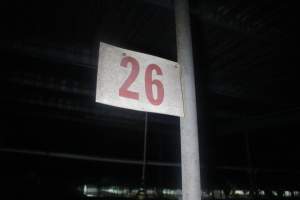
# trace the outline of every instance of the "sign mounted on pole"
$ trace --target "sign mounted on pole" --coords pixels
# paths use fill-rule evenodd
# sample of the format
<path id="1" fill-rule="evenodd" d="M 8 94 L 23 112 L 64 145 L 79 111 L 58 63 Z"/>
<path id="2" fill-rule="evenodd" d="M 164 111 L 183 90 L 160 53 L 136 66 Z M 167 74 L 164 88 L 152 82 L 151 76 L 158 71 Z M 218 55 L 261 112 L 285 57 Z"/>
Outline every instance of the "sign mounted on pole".
<path id="1" fill-rule="evenodd" d="M 120 48 L 101 42 L 100 44 L 98 68 L 97 78 L 96 101 L 97 102 L 113 106 L 136 110 L 150 112 L 179 116 L 183 116 L 183 107 L 180 75 L 180 67 L 178 63 L 154 56 Z"/>

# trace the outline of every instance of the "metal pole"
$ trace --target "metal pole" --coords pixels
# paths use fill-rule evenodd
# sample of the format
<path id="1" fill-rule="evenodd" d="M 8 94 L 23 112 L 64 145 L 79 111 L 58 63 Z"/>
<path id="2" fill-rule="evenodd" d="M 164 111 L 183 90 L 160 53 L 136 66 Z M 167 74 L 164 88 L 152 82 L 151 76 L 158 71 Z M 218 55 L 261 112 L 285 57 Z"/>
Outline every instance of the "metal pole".
<path id="1" fill-rule="evenodd" d="M 181 144 L 181 153 L 182 175 L 182 190 L 183 200 L 201 200 L 200 168 L 199 157 L 198 135 L 197 114 L 196 104 L 195 83 L 194 75 L 193 56 L 190 25 L 189 10 L 188 0 L 174 0 L 175 12 L 176 31 L 177 41 L 177 56 L 178 62 L 182 68 L 181 81 L 182 81 L 183 95 L 184 109 L 185 117 L 180 118 Z"/>
<path id="2" fill-rule="evenodd" d="M 145 121 L 144 134 L 144 138 L 143 155 L 143 162 L 142 179 L 142 183 L 144 187 L 146 183 L 145 177 L 146 173 L 147 159 L 147 141 L 148 125 L 148 114 L 149 113 L 145 112 Z"/>
<path id="3" fill-rule="evenodd" d="M 93 161 L 98 162 L 115 163 L 119 164 L 138 165 L 144 165 L 144 162 L 139 160 L 133 160 L 117 158 L 112 158 L 100 157 L 84 155 L 73 154 L 65 153 L 48 152 L 33 150 L 24 150 L 20 149 L 4 148 L 0 148 L 0 153 L 4 152 L 5 153 L 12 153 L 28 155 L 32 155 L 48 157 L 59 158 L 69 159 L 78 160 Z M 151 166 L 168 167 L 181 167 L 179 163 L 157 162 L 159 161 L 147 161 L 147 165 Z"/>

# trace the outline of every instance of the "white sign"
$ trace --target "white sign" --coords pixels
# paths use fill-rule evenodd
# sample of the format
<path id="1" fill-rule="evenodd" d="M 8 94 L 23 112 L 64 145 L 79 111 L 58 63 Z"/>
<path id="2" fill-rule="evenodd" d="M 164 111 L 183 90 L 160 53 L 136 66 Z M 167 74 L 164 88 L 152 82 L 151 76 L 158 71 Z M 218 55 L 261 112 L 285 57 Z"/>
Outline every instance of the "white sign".
<path id="1" fill-rule="evenodd" d="M 100 42 L 100 46 L 98 68 L 97 79 L 96 102 L 119 107 L 136 110 L 173 115 L 178 116 L 183 116 L 183 109 L 182 94 L 180 76 L 180 66 L 175 62 L 161 58 L 141 53 L 120 48 Z"/>

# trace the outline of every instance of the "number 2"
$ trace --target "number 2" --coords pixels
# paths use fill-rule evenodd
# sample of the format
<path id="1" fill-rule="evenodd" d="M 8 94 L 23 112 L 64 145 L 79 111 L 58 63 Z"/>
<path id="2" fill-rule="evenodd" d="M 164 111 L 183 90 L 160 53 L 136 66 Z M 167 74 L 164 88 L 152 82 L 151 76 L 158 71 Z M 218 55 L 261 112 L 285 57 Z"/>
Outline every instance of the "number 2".
<path id="1" fill-rule="evenodd" d="M 126 68 L 129 62 L 130 64 L 131 62 L 132 68 L 131 72 L 130 74 L 119 90 L 119 96 L 123 96 L 124 97 L 138 100 L 139 99 L 139 95 L 137 92 L 129 91 L 128 89 L 133 82 L 134 82 L 138 75 L 139 71 L 139 65 L 137 60 L 132 57 L 127 56 L 123 58 L 120 65 Z"/>
<path id="2" fill-rule="evenodd" d="M 156 71 L 157 75 L 163 75 L 161 68 L 157 65 L 155 64 L 151 64 L 147 66 L 145 74 L 145 89 L 147 98 L 149 102 L 153 105 L 159 105 L 163 102 L 164 96 L 164 88 L 162 82 L 156 79 L 154 81 L 152 78 L 152 71 Z M 132 69 L 130 74 L 123 84 L 119 89 L 119 96 L 120 96 L 137 100 L 139 100 L 139 93 L 137 92 L 130 91 L 128 90 L 131 85 L 135 80 L 137 78 L 139 71 L 139 65 L 138 61 L 134 58 L 129 56 L 125 56 L 121 61 L 120 65 L 123 67 L 127 68 L 129 62 L 130 64 L 131 62 Z M 157 98 L 154 98 L 153 93 L 153 85 L 155 85 L 157 89 Z"/>

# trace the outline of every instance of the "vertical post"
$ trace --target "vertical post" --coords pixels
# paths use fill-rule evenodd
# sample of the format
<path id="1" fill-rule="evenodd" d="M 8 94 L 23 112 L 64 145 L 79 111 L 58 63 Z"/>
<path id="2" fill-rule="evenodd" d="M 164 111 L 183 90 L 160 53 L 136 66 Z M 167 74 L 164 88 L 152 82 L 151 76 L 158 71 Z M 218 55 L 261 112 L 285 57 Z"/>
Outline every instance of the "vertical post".
<path id="1" fill-rule="evenodd" d="M 146 181 L 145 179 L 146 177 L 147 157 L 147 143 L 148 127 L 148 114 L 149 113 L 145 112 L 145 117 L 144 134 L 144 138 L 143 155 L 143 161 L 142 178 L 142 186 L 145 187 Z"/>
<path id="2" fill-rule="evenodd" d="M 252 163 L 252 159 L 250 146 L 249 133 L 247 132 L 244 133 L 245 139 L 245 141 L 246 145 L 245 143 L 247 158 L 247 162 L 249 170 L 246 172 L 248 172 L 250 188 L 250 198 L 253 199 L 255 198 L 254 189 L 255 189 L 254 186 L 254 172 Z"/>
<path id="3" fill-rule="evenodd" d="M 182 190 L 183 200 L 201 200 L 200 168 L 199 157 L 198 135 L 197 114 L 196 103 L 195 84 L 193 60 L 193 56 L 191 35 L 188 0 L 175 0 L 175 20 L 176 26 L 177 48 L 177 56 L 178 62 L 182 68 L 181 80 L 182 78 L 183 97 L 185 117 L 180 118 L 181 144 L 181 154 L 182 176 Z"/>

